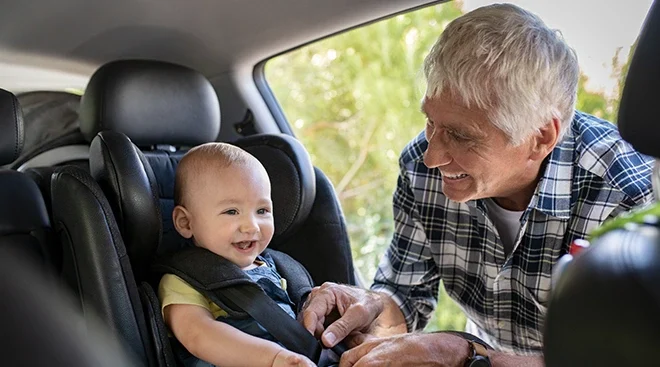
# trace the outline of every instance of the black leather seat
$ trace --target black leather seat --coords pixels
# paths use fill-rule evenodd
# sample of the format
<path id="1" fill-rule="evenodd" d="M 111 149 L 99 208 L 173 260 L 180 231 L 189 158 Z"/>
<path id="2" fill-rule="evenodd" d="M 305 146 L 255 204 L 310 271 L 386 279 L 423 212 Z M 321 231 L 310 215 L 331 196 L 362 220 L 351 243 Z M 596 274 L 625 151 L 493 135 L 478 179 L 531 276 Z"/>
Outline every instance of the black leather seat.
<path id="1" fill-rule="evenodd" d="M 544 356 L 548 367 L 595 366 L 658 366 L 660 362 L 655 353 L 660 342 L 660 218 L 656 215 L 641 216 L 642 222 L 635 224 L 631 223 L 619 229 L 611 231 L 593 241 L 590 247 L 568 264 L 556 285 L 549 304 L 544 335 Z M 653 181 L 656 202 L 660 194 L 660 166 L 657 159 L 660 155 L 658 113 L 656 104 L 660 98 L 658 91 L 660 84 L 660 4 L 656 1 L 649 12 L 631 63 L 621 100 L 618 120 L 621 135 L 641 152 L 656 157 Z"/>
<path id="2" fill-rule="evenodd" d="M 114 335 L 108 334 L 100 323 L 89 324 L 81 321 L 81 316 L 70 302 L 67 292 L 34 262 L 11 249 L 0 248 L 0 294 L 3 298 L 0 316 L 0 329 L 3 335 L 0 351 L 3 366 L 25 366 L 38 367 L 57 366 L 80 367 L 96 367 L 135 366 L 142 365 L 129 359 Z"/>
<path id="3" fill-rule="evenodd" d="M 32 258 L 45 266 L 54 266 L 56 271 L 59 266 L 59 255 L 57 249 L 51 241 L 51 226 L 44 200 L 37 186 L 28 176 L 13 170 L 6 169 L 0 171 L 0 247 L 8 247 L 27 254 Z M 11 162 L 19 156 L 21 152 L 24 138 L 22 112 L 17 98 L 10 92 L 0 89 L 0 166 Z"/>
<path id="4" fill-rule="evenodd" d="M 216 140 L 220 125 L 220 112 L 216 95 L 210 84 L 202 75 L 184 67 L 155 61 L 128 61 L 113 62 L 102 67 L 92 76 L 82 100 L 81 111 L 81 130 L 88 136 L 101 132 L 93 141 L 90 150 L 90 168 L 109 200 L 124 238 L 137 278 L 141 280 L 156 250 L 160 253 L 178 248 L 179 237 L 172 224 L 174 172 L 179 161 L 189 147 Z M 265 166 L 272 180 L 276 235 L 271 246 L 289 254 L 306 266 L 317 284 L 330 280 L 355 285 L 351 253 L 342 213 L 330 182 L 320 170 L 313 168 L 305 150 L 297 140 L 284 135 L 257 135 L 234 142 L 256 156 Z M 108 131 L 124 133 L 129 140 Z M 162 221 L 162 235 L 157 222 Z"/>
<path id="5" fill-rule="evenodd" d="M 141 285 L 149 330 L 159 364 L 171 363 L 171 353 L 163 325 L 158 302 L 153 291 L 158 280 L 150 277 L 150 264 L 155 256 L 180 248 L 182 240 L 172 225 L 174 170 L 188 147 L 215 140 L 220 124 L 218 103 L 214 92 L 206 79 L 188 69 L 158 62 L 121 61 L 104 66 L 91 79 L 81 106 L 82 130 L 88 134 L 96 134 L 90 149 L 90 171 L 108 198 L 127 249 L 135 278 Z M 271 177 L 276 231 L 271 247 L 286 252 L 306 266 L 317 285 L 327 280 L 355 284 L 351 254 L 342 214 L 331 185 L 323 174 L 312 166 L 308 155 L 300 143 L 292 137 L 283 135 L 256 135 L 234 142 L 261 160 Z"/>
<path id="6" fill-rule="evenodd" d="M 26 174 L 12 170 L 0 170 L 0 252 L 2 279 L 0 286 L 3 299 L 1 328 L 9 337 L 3 339 L 2 347 L 10 348 L 0 358 L 9 365 L 39 365 L 63 363 L 74 366 L 107 365 L 121 361 L 122 365 L 130 365 L 120 354 L 109 357 L 99 352 L 97 341 L 107 341 L 101 348 L 114 353 L 124 353 L 107 339 L 81 341 L 81 326 L 90 328 L 87 336 L 98 336 L 110 331 L 110 338 L 118 336 L 131 347 L 134 356 L 141 362 L 147 361 L 146 352 L 152 349 L 142 345 L 138 325 L 142 311 L 135 308 L 130 298 L 137 295 L 135 284 L 127 283 L 124 278 L 132 280 L 129 267 L 122 263 L 122 245 L 110 210 L 98 187 L 86 172 L 73 169 L 57 173 L 54 182 L 55 229 L 51 226 L 45 202 L 35 182 Z M 20 155 L 23 142 L 23 130 L 20 106 L 14 95 L 0 89 L 0 165 L 13 161 Z M 78 324 L 81 314 L 60 303 L 61 292 L 55 291 L 60 285 L 55 279 L 55 273 L 61 273 L 78 297 L 78 311 L 82 310 L 86 323 Z M 53 229 L 60 235 L 65 254 L 53 235 Z M 101 330 L 96 315 L 108 326 L 109 330 Z M 109 221 L 104 221 L 103 209 L 108 213 Z"/>
<path id="7" fill-rule="evenodd" d="M 77 167 L 70 166 L 57 169 L 53 175 L 51 184 L 52 196 L 52 213 L 55 230 L 62 245 L 62 275 L 65 282 L 73 292 L 82 313 L 90 323 L 98 319 L 108 328 L 108 332 L 119 337 L 137 362 L 146 366 L 156 366 L 150 334 L 147 329 L 139 291 L 131 267 L 126 249 L 109 204 L 98 185 L 88 173 Z"/>

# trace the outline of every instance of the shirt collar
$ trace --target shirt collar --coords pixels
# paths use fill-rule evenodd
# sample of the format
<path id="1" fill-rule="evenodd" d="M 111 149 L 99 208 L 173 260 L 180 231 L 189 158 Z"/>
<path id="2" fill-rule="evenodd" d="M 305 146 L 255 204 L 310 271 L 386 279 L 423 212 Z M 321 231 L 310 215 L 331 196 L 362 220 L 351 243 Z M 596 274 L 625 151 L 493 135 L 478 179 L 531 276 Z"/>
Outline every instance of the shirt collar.
<path id="1" fill-rule="evenodd" d="M 548 215 L 559 218 L 567 219 L 570 217 L 571 203 L 573 170 L 574 168 L 575 138 L 570 128 L 568 129 L 561 142 L 553 149 L 545 166 L 543 175 L 540 180 L 530 203 L 530 208 L 536 209 Z"/>

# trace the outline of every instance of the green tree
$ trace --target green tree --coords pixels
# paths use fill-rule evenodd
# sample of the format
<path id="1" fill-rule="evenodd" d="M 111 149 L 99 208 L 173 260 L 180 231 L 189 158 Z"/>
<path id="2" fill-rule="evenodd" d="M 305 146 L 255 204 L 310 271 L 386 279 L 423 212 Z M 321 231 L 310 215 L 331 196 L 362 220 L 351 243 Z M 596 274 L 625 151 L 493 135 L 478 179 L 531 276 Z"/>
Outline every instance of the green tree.
<path id="1" fill-rule="evenodd" d="M 322 169 L 333 183 L 345 214 L 355 263 L 368 285 L 373 278 L 379 261 L 392 237 L 393 223 L 391 202 L 398 174 L 398 156 L 405 144 L 422 131 L 425 119 L 418 108 L 424 92 L 424 83 L 421 71 L 423 58 L 449 22 L 463 13 L 459 2 L 449 2 L 394 17 L 311 44 L 270 60 L 265 67 L 266 77 L 296 135 L 306 146 L 314 164 Z M 442 290 L 436 314 L 427 329 L 463 329 L 466 318 L 458 306 Z M 585 91 L 586 76 L 580 78 L 579 107 L 587 112 L 599 114 L 606 119 L 612 111 L 604 94 Z"/>
<path id="2" fill-rule="evenodd" d="M 611 101 L 606 97 L 604 93 L 596 91 L 591 91 L 586 88 L 586 85 L 588 81 L 588 77 L 581 73 L 578 82 L 578 96 L 576 105 L 576 109 L 593 115 L 606 120 L 614 122 L 614 112 Z"/>
<path id="3" fill-rule="evenodd" d="M 459 2 L 450 2 L 395 17 L 311 44 L 269 61 L 266 66 L 266 77 L 296 135 L 303 141 L 313 160 L 329 177 L 333 183 L 345 214 L 356 266 L 368 285 L 373 277 L 379 261 L 391 239 L 393 228 L 391 200 L 398 173 L 398 155 L 408 141 L 422 131 L 425 120 L 418 107 L 423 95 L 423 80 L 420 69 L 424 57 L 438 36 L 450 21 L 462 14 Z M 446 326 L 461 329 L 466 321 L 462 312 L 446 295 L 439 306 L 441 324 L 433 323 L 437 329 Z"/>

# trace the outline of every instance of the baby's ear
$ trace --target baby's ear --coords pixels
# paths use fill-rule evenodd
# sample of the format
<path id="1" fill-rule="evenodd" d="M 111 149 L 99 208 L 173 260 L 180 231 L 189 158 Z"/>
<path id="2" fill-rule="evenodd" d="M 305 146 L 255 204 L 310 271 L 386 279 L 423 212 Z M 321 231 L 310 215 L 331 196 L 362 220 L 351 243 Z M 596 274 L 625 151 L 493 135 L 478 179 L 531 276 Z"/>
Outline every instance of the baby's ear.
<path id="1" fill-rule="evenodd" d="M 193 236 L 191 216 L 189 212 L 181 205 L 177 205 L 173 210 L 172 215 L 173 223 L 175 228 L 179 234 L 183 237 L 189 239 Z"/>

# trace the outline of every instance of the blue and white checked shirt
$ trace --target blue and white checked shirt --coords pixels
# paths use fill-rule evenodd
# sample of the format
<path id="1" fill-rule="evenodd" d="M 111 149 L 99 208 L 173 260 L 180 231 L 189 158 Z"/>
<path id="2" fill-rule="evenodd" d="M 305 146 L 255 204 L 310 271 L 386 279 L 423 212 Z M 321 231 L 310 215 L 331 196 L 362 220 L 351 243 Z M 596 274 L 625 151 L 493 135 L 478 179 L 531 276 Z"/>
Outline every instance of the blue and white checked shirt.
<path id="1" fill-rule="evenodd" d="M 440 279 L 444 282 L 447 292 L 461 307 L 476 328 L 476 333 L 501 351 L 526 355 L 540 354 L 542 350 L 542 327 L 549 297 L 552 269 L 559 257 L 567 251 L 573 239 L 582 238 L 608 218 L 652 200 L 651 176 L 653 159 L 638 153 L 622 139 L 614 125 L 586 114 L 577 112 L 569 130 L 552 152 L 530 203 L 521 218 L 521 228 L 510 256 L 505 258 L 504 248 L 482 199 L 459 204 L 450 200 L 441 191 L 442 178 L 439 170 L 427 168 L 422 161 L 427 145 L 423 132 L 407 145 L 400 157 L 401 172 L 394 198 L 395 233 L 391 244 L 378 269 L 372 289 L 390 294 L 403 311 L 409 330 L 419 330 L 425 326 L 436 306 Z"/>

